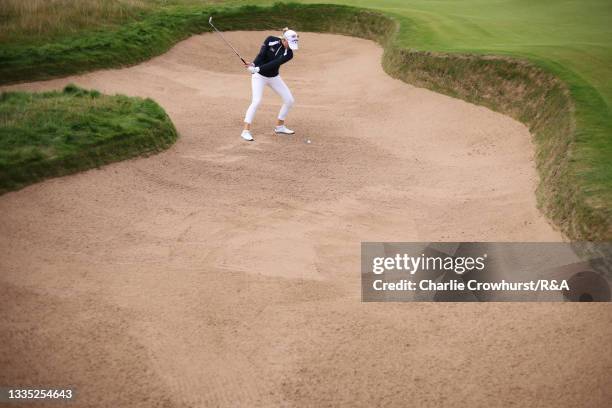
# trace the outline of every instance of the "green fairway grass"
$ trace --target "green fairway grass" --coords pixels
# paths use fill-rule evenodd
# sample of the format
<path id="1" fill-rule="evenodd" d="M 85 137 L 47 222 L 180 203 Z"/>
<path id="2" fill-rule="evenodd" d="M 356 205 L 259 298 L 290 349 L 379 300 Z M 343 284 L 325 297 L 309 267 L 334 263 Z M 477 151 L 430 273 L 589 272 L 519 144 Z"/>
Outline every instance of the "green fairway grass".
<path id="1" fill-rule="evenodd" d="M 503 112 L 527 124 L 534 135 L 537 164 L 541 180 L 537 195 L 541 208 L 569 237 L 577 239 L 612 239 L 612 65 L 612 2 L 608 0 L 561 1 L 543 0 L 333 0 L 329 2 L 363 7 L 376 12 L 366 12 L 351 8 L 322 6 L 276 5 L 266 8 L 272 2 L 246 1 L 215 2 L 212 6 L 196 0 L 82 0 L 91 9 L 74 15 L 75 23 L 53 16 L 63 10 L 45 6 L 40 10 L 0 12 L 0 84 L 46 78 L 102 68 L 133 64 L 164 52 L 176 42 L 192 34 L 209 31 L 207 17 L 213 13 L 221 30 L 278 29 L 287 24 L 300 30 L 342 33 L 375 40 L 385 47 L 382 67 L 394 77 Z M 45 25 L 31 24 L 36 15 L 45 20 Z M 96 23 L 87 23 L 89 12 L 97 15 Z M 75 0 L 51 0 L 50 3 L 69 3 Z M 251 6 L 236 8 L 236 4 L 258 4 Z"/>
<path id="2" fill-rule="evenodd" d="M 154 101 L 122 96 L 107 96 L 95 91 L 87 91 L 70 84 L 61 92 L 30 93 L 12 92 L 0 94 L 0 193 L 46 178 L 70 173 L 142 154 L 160 150 L 172 144 L 177 136 L 174 127 L 163 110 Z"/>
<path id="3" fill-rule="evenodd" d="M 457 52 L 473 52 L 533 57 L 556 62 L 580 76 L 600 92 L 609 107 L 612 101 L 612 0 L 573 0 L 569 1 L 549 0 L 360 0 L 341 1 L 334 0 L 333 3 L 341 3 L 391 12 L 408 19 L 408 25 L 414 21 L 418 27 L 402 30 L 398 39 L 401 45 L 415 49 Z"/>

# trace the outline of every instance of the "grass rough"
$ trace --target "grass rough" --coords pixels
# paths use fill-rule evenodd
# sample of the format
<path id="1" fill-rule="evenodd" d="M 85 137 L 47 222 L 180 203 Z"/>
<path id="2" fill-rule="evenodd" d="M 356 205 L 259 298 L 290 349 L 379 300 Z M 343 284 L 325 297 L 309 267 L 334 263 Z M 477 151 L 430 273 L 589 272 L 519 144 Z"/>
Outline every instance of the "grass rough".
<path id="1" fill-rule="evenodd" d="M 8 92 L 0 94 L 0 194 L 46 178 L 68 174 L 139 155 L 157 152 L 171 145 L 177 138 L 176 130 L 163 109 L 152 100 L 119 95 L 113 96 L 103 95 L 94 90 L 86 90 L 70 84 L 61 92 L 56 91 L 40 93 Z"/>

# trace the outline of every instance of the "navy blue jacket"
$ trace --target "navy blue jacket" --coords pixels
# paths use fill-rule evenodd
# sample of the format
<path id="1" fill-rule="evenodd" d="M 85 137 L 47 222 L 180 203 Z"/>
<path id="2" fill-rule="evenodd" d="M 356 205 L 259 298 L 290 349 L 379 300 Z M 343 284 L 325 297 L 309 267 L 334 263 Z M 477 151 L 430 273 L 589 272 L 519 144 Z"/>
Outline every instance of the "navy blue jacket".
<path id="1" fill-rule="evenodd" d="M 268 36 L 261 47 L 259 53 L 253 62 L 254 65 L 260 68 L 259 74 L 267 77 L 274 77 L 279 75 L 279 67 L 293 58 L 293 51 L 289 48 L 285 49 L 282 44 L 280 37 Z"/>

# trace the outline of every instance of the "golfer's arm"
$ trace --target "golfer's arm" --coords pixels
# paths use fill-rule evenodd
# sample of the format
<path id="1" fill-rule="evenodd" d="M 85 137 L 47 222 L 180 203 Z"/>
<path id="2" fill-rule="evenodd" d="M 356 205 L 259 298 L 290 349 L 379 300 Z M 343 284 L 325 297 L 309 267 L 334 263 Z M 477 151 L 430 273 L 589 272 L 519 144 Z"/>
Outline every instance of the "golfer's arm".
<path id="1" fill-rule="evenodd" d="M 292 55 L 286 55 L 279 58 L 277 58 L 265 64 L 260 66 L 256 63 L 255 62 L 255 66 L 259 66 L 260 70 L 273 69 L 280 67 L 280 65 L 284 64 L 284 63 L 289 61 L 292 57 Z"/>
<path id="2" fill-rule="evenodd" d="M 263 60 L 264 58 L 267 47 L 267 40 L 261 47 L 259 52 L 258 54 L 253 61 L 254 66 L 259 66 Z"/>

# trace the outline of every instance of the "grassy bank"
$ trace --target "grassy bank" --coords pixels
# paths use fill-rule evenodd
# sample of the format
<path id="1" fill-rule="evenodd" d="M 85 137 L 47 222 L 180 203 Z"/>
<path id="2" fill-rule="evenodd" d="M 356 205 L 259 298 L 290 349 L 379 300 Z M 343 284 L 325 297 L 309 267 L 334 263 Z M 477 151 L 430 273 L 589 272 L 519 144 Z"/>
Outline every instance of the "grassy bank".
<path id="1" fill-rule="evenodd" d="M 177 6 L 160 8 L 114 30 L 100 29 L 82 32 L 77 36 L 66 36 L 44 44 L 24 42 L 0 45 L 0 79 L 3 83 L 45 78 L 96 69 L 137 63 L 167 50 L 176 42 L 192 34 L 209 31 L 207 20 L 211 13 L 222 30 L 277 29 L 288 24 L 299 30 L 341 33 L 376 40 L 385 47 L 383 66 L 390 75 L 412 83 L 483 105 L 507 114 L 527 124 L 535 136 L 537 151 L 536 160 L 541 180 L 538 191 L 539 202 L 545 213 L 570 237 L 576 239 L 612 239 L 612 123 L 604 85 L 597 87 L 574 69 L 541 53 L 511 50 L 505 43 L 496 43 L 505 35 L 522 45 L 520 29 L 513 37 L 509 21 L 502 30 L 484 29 L 473 21 L 487 4 L 475 0 L 464 2 L 474 4 L 472 19 L 456 10 L 460 2 L 380 1 L 362 4 L 386 9 L 384 13 L 333 5 L 277 5 L 272 8 L 249 6 L 237 8 L 227 7 Z M 606 69 L 590 69 L 601 83 L 609 83 Z M 512 11 L 501 6 L 494 26 L 505 13 L 514 19 Z M 446 5 L 439 14 L 415 6 L 434 8 L 433 4 Z M 450 38 L 458 38 L 461 44 L 451 48 Z M 488 53 L 507 54 L 503 57 L 489 57 Z M 529 11 L 521 11 L 528 22 Z"/>
<path id="2" fill-rule="evenodd" d="M 172 144 L 176 138 L 176 131 L 164 111 L 153 100 L 103 95 L 96 91 L 87 91 L 74 86 L 68 86 L 61 92 L 30 93 L 16 92 L 0 94 L 0 194 L 46 178 L 67 174 L 135 156 L 160 150 Z"/>

